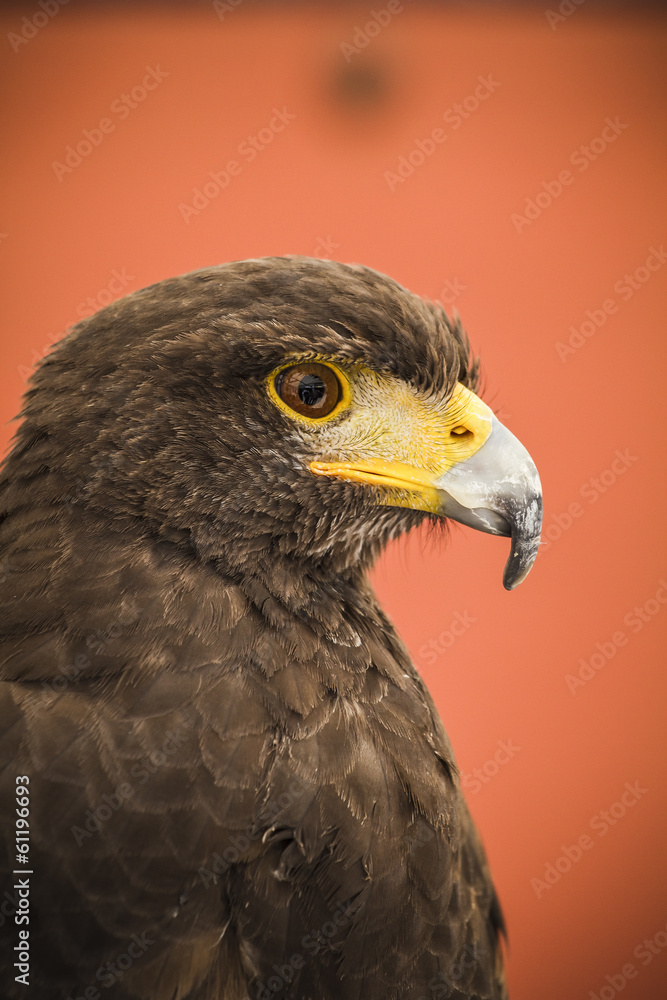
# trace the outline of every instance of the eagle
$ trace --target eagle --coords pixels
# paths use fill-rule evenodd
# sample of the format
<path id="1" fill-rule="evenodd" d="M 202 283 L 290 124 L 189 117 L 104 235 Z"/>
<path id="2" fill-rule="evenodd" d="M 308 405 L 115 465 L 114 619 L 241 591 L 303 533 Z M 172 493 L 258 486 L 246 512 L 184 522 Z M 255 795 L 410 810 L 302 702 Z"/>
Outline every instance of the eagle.
<path id="1" fill-rule="evenodd" d="M 541 525 L 541 489 L 532 458 L 476 393 L 480 371 L 459 320 L 369 267 L 291 256 L 236 261 L 165 280 L 118 300 L 72 328 L 35 371 L 0 481 L 0 851 L 3 997 L 56 1000 L 498 1000 L 507 996 L 503 967 L 504 922 L 482 845 L 466 807 L 452 750 L 433 700 L 366 576 L 385 544 L 419 525 L 456 521 L 512 540 L 503 583 L 510 590 L 523 580 L 536 557 Z"/>

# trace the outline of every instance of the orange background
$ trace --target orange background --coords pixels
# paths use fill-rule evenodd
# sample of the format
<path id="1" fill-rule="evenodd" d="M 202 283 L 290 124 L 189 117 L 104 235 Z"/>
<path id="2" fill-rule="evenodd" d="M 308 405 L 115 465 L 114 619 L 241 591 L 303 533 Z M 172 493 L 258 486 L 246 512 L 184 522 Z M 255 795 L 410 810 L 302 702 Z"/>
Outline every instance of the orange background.
<path id="1" fill-rule="evenodd" d="M 432 689 L 455 747 L 506 912 L 511 940 L 508 970 L 512 1000 L 612 997 L 628 961 L 638 970 L 622 991 L 625 1000 L 659 1000 L 667 977 L 667 952 L 641 951 L 644 938 L 667 944 L 664 871 L 664 671 L 665 579 L 664 453 L 658 450 L 664 419 L 664 296 L 667 268 L 639 273 L 631 297 L 620 289 L 666 237 L 663 129 L 665 20 L 649 12 L 608 12 L 588 2 L 551 27 L 541 5 L 502 9 L 407 5 L 358 52 L 340 49 L 369 18 L 370 5 L 259 6 L 247 0 L 219 17 L 212 5 L 90 8 L 67 4 L 15 52 L 6 38 L 39 8 L 33 4 L 2 11 L 5 198 L 0 222 L 3 293 L 2 434 L 8 441 L 29 367 L 93 299 L 104 305 L 114 270 L 125 275 L 123 292 L 202 266 L 247 256 L 298 253 L 366 263 L 460 312 L 487 371 L 487 398 L 530 450 L 542 474 L 549 543 L 522 588 L 508 595 L 500 584 L 508 543 L 460 528 L 440 547 L 419 534 L 389 550 L 375 573 L 375 584 Z M 242 163 L 240 173 L 186 224 L 178 208 L 232 158 Z M 106 116 L 115 128 L 59 181 L 52 165 Z M 385 175 L 439 126 L 447 137 L 393 192 Z M 511 217 L 568 168 L 573 180 L 519 232 Z M 238 150 L 284 106 L 294 117 L 250 163 Z M 557 347 L 609 298 L 616 309 L 574 352 L 559 358 Z M 109 109 L 142 82 L 148 65 L 169 74 L 124 118 Z M 591 845 L 552 886 L 541 888 L 536 880 L 586 833 Z M 598 815 L 620 800 L 626 781 L 646 790 L 602 836 Z M 626 126 L 583 170 L 577 150 L 601 135 L 608 117 Z M 573 693 L 565 681 L 596 653 L 598 643 L 615 654 Z M 490 74 L 494 90 L 454 129 L 455 109 Z M 475 620 L 454 640 L 449 631 L 456 612 Z M 645 605 L 646 622 L 623 619 Z M 516 748 L 496 762 L 500 740 Z M 427 655 L 427 642 L 441 637 L 441 651 Z M 621 629 L 628 641 L 617 648 L 611 638 Z"/>

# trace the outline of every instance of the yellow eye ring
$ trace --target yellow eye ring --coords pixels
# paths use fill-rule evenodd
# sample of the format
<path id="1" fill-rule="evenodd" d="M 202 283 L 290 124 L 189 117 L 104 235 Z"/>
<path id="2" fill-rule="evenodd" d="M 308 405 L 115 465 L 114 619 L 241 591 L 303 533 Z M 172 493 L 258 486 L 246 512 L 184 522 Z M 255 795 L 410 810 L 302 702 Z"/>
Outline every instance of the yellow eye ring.
<path id="1" fill-rule="evenodd" d="M 306 358 L 302 360 L 292 359 L 270 373 L 266 380 L 268 393 L 274 404 L 291 418 L 312 426 L 317 426 L 330 421 L 339 415 L 351 402 L 351 390 L 348 378 L 337 365 L 319 358 Z"/>

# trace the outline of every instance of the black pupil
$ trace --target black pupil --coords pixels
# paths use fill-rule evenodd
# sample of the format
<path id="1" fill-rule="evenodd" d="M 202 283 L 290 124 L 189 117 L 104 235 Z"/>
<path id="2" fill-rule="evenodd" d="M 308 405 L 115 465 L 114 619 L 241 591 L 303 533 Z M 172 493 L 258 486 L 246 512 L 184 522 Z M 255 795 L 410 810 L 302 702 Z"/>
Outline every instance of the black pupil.
<path id="1" fill-rule="evenodd" d="M 298 387 L 298 393 L 301 400 L 305 405 L 314 406 L 321 401 L 326 392 L 326 387 L 322 379 L 318 376 L 314 374 L 307 374 L 300 381 Z"/>

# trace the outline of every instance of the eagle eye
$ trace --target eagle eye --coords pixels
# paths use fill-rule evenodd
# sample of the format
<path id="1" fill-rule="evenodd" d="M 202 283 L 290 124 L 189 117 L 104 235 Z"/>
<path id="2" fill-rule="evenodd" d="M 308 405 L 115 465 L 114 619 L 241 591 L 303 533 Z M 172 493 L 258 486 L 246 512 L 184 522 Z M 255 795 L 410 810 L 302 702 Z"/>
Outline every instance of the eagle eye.
<path id="1" fill-rule="evenodd" d="M 334 371 L 327 365 L 316 362 L 300 363 L 282 370 L 275 378 L 275 389 L 277 394 L 284 403 L 298 414 L 316 419 L 325 417 L 333 411 L 340 399 L 342 392 L 340 383 Z"/>

